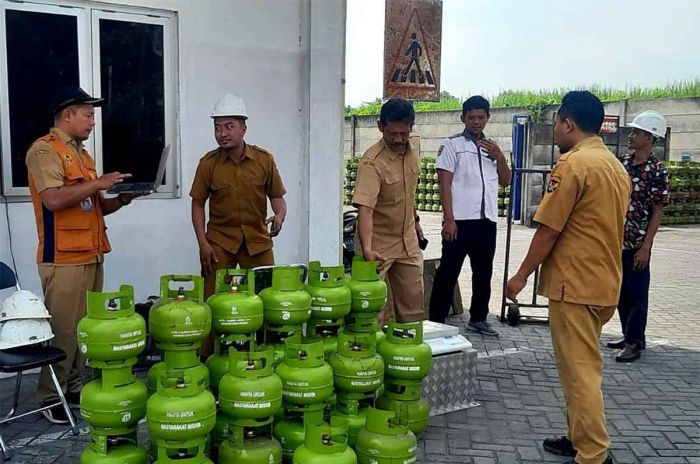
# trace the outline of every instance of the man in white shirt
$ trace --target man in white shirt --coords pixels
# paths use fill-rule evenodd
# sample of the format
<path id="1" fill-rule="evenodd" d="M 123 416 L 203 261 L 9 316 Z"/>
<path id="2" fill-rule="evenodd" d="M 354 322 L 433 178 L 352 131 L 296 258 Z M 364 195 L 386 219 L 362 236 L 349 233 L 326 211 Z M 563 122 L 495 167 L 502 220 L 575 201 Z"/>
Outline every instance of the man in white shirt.
<path id="1" fill-rule="evenodd" d="M 472 273 L 472 294 L 468 330 L 492 336 L 499 335 L 486 321 L 489 310 L 493 261 L 496 245 L 496 230 L 498 186 L 508 186 L 511 180 L 511 171 L 501 150 L 495 142 L 485 137 L 483 131 L 490 117 L 490 106 L 488 100 L 480 96 L 473 96 L 463 103 L 461 120 L 466 128 L 463 132 L 446 139 L 439 150 L 436 165 L 439 180 L 441 200 L 444 216 L 442 234 L 442 257 L 435 276 L 430 303 L 430 320 L 444 323 L 451 305 L 453 292 L 466 257 L 469 256 Z"/>

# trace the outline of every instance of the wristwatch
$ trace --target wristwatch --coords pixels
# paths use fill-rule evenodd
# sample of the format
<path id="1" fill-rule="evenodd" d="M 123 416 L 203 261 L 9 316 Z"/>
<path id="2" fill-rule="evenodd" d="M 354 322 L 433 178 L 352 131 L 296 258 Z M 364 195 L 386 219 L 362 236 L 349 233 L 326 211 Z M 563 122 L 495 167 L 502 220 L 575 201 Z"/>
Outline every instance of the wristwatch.
<path id="1" fill-rule="evenodd" d="M 125 202 L 122 197 L 120 193 L 118 196 L 117 194 L 117 199 L 119 203 L 123 206 L 126 206 L 130 204 L 130 201 Z"/>

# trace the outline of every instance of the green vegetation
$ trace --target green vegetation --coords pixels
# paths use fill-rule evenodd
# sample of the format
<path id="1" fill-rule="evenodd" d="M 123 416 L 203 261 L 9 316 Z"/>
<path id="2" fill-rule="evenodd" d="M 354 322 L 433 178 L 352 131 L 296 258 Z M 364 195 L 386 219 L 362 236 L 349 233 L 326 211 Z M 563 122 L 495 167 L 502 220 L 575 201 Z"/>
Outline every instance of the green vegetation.
<path id="1" fill-rule="evenodd" d="M 598 96 L 602 101 L 631 100 L 640 100 L 662 98 L 689 97 L 700 97 L 700 77 L 690 80 L 679 81 L 658 87 L 629 87 L 622 90 L 598 86 L 590 86 L 576 90 L 588 90 Z M 533 91 L 513 90 L 503 91 L 496 96 L 489 98 L 493 107 L 526 107 L 532 115 L 536 115 L 542 112 L 545 106 L 555 104 L 561 101 L 562 96 L 571 89 L 557 89 L 555 90 L 541 90 Z M 462 98 L 455 97 L 447 92 L 443 91 L 439 102 L 416 102 L 414 106 L 417 112 L 432 111 L 457 110 L 461 109 Z M 372 102 L 365 103 L 355 108 L 346 106 L 346 115 L 371 115 L 378 114 L 383 100 L 379 98 Z"/>

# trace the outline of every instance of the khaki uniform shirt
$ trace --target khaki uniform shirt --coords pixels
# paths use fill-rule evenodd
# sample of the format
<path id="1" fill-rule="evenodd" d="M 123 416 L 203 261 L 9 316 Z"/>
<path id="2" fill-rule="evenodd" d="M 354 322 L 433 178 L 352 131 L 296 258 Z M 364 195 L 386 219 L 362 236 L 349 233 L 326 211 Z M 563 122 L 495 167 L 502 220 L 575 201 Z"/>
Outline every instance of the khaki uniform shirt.
<path id="1" fill-rule="evenodd" d="M 254 145 L 245 144 L 243 158 L 239 161 L 227 156 L 220 148 L 209 152 L 199 162 L 193 182 L 190 195 L 193 199 L 205 201 L 209 199 L 209 218 L 206 235 L 208 239 L 232 253 L 236 253 L 243 242 L 251 256 L 273 248 L 272 242 L 265 222 L 267 214 L 267 198 L 278 198 L 283 196 L 286 192 L 272 154 Z"/>
<path id="2" fill-rule="evenodd" d="M 373 226 L 372 249 L 388 259 L 394 259 L 421 256 L 415 229 L 415 191 L 420 170 L 419 159 L 410 143 L 406 155 L 401 155 L 392 151 L 382 139 L 367 150 L 359 163 L 354 194 L 352 202 L 354 206 L 364 206 L 373 209 Z M 360 244 L 359 231 L 355 241 L 356 247 Z"/>
<path id="3" fill-rule="evenodd" d="M 38 192 L 39 193 L 49 188 L 56 188 L 64 186 L 64 172 L 63 165 L 54 150 L 48 142 L 38 141 L 32 145 L 27 153 L 26 160 L 26 164 L 29 172 L 33 179 Z M 83 156 L 89 156 L 85 150 L 83 144 L 73 139 L 67 134 L 59 128 L 53 127 L 49 131 L 59 138 L 76 154 L 79 159 L 83 159 Z M 44 156 L 50 154 L 53 156 Z"/>
<path id="4" fill-rule="evenodd" d="M 542 264 L 538 293 L 552 300 L 595 306 L 615 306 L 618 302 L 622 276 L 621 259 L 624 225 L 631 189 L 630 179 L 622 165 L 603 143 L 601 137 L 591 137 L 582 141 L 561 157 L 553 170 L 543 199 L 533 220 L 560 232 L 559 238 L 548 256 Z"/>

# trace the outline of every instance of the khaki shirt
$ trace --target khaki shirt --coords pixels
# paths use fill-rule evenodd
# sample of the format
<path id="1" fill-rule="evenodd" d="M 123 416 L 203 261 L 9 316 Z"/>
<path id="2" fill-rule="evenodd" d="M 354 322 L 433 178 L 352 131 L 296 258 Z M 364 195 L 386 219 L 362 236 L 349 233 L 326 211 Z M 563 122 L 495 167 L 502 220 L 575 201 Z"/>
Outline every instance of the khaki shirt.
<path id="1" fill-rule="evenodd" d="M 33 179 L 38 192 L 39 193 L 49 188 L 56 188 L 64 186 L 64 170 L 62 162 L 51 145 L 47 142 L 41 140 L 34 143 L 27 152 L 26 161 L 27 168 L 29 173 Z M 89 156 L 82 143 L 73 139 L 67 134 L 59 128 L 53 127 L 49 132 L 55 135 L 61 140 L 82 160 L 84 156 Z M 45 156 L 49 154 L 53 156 Z"/>
<path id="2" fill-rule="evenodd" d="M 553 170 L 543 199 L 533 220 L 560 232 L 559 238 L 548 256 L 542 264 L 538 293 L 552 300 L 595 306 L 615 306 L 618 302 L 622 276 L 621 259 L 624 225 L 631 189 L 630 179 L 622 165 L 603 143 L 601 137 L 591 137 L 582 141 L 561 157 Z"/>
<path id="3" fill-rule="evenodd" d="M 278 198 L 283 196 L 286 192 L 272 154 L 254 145 L 245 144 L 243 158 L 239 161 L 227 156 L 220 148 L 209 152 L 199 162 L 193 182 L 190 195 L 194 199 L 204 201 L 209 200 L 209 218 L 206 235 L 208 239 L 232 253 L 236 253 L 243 242 L 251 256 L 273 248 L 272 242 L 265 222 L 267 214 L 267 198 Z"/>
<path id="4" fill-rule="evenodd" d="M 354 193 L 352 202 L 355 207 L 364 206 L 373 209 L 373 226 L 372 249 L 389 259 L 394 259 L 419 256 L 420 254 L 415 227 L 415 191 L 420 170 L 419 159 L 410 143 L 408 153 L 403 156 L 391 150 L 382 139 L 367 150 L 359 163 Z M 355 241 L 356 247 L 360 244 L 359 231 Z"/>

